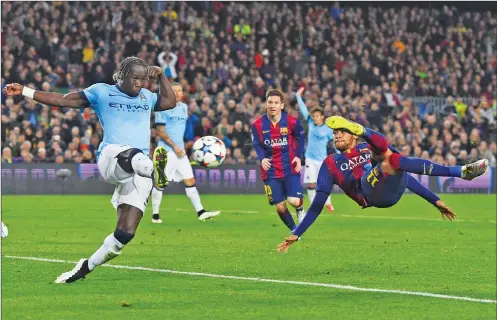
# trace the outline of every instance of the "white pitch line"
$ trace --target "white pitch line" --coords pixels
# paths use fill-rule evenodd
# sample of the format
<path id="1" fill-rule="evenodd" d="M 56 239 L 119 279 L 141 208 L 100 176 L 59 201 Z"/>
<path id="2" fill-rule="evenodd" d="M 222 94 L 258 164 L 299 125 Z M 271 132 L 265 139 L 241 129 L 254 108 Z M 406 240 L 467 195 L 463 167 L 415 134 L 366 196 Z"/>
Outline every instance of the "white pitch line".
<path id="1" fill-rule="evenodd" d="M 385 289 L 365 288 L 347 285 L 343 285 L 323 283 L 283 280 L 249 277 L 235 276 L 215 274 L 195 272 L 177 271 L 175 270 L 150 268 L 146 267 L 105 264 L 101 267 L 106 267 L 120 269 L 145 271 L 195 276 L 248 281 L 299 285 L 307 286 L 324 287 L 344 290 L 383 293 L 388 293 L 404 295 L 419 296 L 444 299 L 459 300 L 483 303 L 490 303 L 497 304 L 497 300 L 485 299 L 480 299 L 468 297 L 421 292 Z M 78 262 L 64 260 L 33 257 L 13 256 L 7 255 L 2 257 L 4 258 L 40 261 L 46 262 L 75 264 Z"/>

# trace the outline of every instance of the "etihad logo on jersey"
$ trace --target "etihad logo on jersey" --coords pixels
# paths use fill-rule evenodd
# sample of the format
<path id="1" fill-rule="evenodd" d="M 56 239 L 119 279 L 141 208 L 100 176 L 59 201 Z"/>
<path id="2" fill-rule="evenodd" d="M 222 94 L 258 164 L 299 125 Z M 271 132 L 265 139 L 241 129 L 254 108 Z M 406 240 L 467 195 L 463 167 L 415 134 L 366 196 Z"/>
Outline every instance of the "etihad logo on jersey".
<path id="1" fill-rule="evenodd" d="M 126 104 L 113 102 L 109 102 L 109 107 L 117 109 L 117 111 L 130 112 L 145 112 L 149 110 L 149 106 L 146 104 L 141 104 L 143 105 L 137 104 Z"/>
<path id="2" fill-rule="evenodd" d="M 288 129 L 287 127 L 283 127 L 281 128 L 280 129 L 280 134 L 283 135 L 288 135 Z"/>
<path id="3" fill-rule="evenodd" d="M 356 156 L 352 158 L 348 159 L 348 162 L 342 163 L 340 166 L 341 171 L 352 170 L 356 167 L 362 164 L 370 162 L 371 156 L 370 154 L 363 154 L 365 155 Z"/>
<path id="4" fill-rule="evenodd" d="M 286 137 L 282 137 L 284 138 L 280 138 L 268 140 L 264 140 L 264 144 L 267 146 L 275 147 L 280 146 L 284 146 L 288 145 L 288 142 Z"/>

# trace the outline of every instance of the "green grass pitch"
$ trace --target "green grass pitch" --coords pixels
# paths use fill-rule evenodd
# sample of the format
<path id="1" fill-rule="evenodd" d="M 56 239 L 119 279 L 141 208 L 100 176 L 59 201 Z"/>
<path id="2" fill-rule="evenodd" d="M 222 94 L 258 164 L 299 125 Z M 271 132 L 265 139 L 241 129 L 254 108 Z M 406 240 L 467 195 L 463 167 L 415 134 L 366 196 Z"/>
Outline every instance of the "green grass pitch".
<path id="1" fill-rule="evenodd" d="M 182 195 L 165 195 L 161 206 L 163 225 L 152 224 L 149 207 L 133 241 L 124 249 L 123 254 L 108 264 L 234 276 L 358 286 L 362 288 L 402 290 L 496 300 L 496 195 L 443 195 L 442 199 L 457 212 L 458 222 L 443 221 L 435 208 L 416 196 L 406 195 L 394 208 L 361 210 L 354 202 L 342 195 L 331 195 L 336 213 L 323 212 L 301 241 L 290 248 L 289 254 L 278 254 L 275 247 L 289 234 L 263 195 L 203 195 L 204 207 L 225 211 L 218 218 L 204 223 L 198 222 L 187 197 Z M 2 201 L 2 220 L 9 226 L 9 237 L 2 240 L 2 319 L 263 319 L 496 319 L 496 304 L 377 292 L 368 292 L 286 283 L 262 282 L 140 270 L 99 267 L 83 281 L 69 285 L 59 285 L 52 283 L 58 275 L 73 268 L 73 264 L 17 259 L 6 256 L 32 257 L 76 261 L 93 253 L 115 226 L 115 214 L 109 202 L 110 196 L 3 196 Z"/>

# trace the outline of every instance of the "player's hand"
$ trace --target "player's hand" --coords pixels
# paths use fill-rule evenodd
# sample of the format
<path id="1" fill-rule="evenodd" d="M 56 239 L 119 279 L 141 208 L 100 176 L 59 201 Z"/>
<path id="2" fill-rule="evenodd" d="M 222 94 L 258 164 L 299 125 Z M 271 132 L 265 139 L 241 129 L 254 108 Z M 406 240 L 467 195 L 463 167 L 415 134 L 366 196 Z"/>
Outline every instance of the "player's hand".
<path id="1" fill-rule="evenodd" d="M 456 219 L 456 215 L 442 200 L 438 200 L 435 205 L 440 212 L 444 221 L 446 218 L 446 217 L 451 221 Z"/>
<path id="2" fill-rule="evenodd" d="M 160 77 L 164 72 L 161 67 L 155 66 L 149 66 L 147 70 L 148 71 L 148 75 L 150 79 L 156 79 Z"/>
<path id="3" fill-rule="evenodd" d="M 18 83 L 15 83 L 11 84 L 7 84 L 5 88 L 4 89 L 5 94 L 8 96 L 18 96 L 22 94 L 22 89 L 23 91 L 24 86 Z"/>
<path id="4" fill-rule="evenodd" d="M 173 151 L 174 149 L 175 154 L 180 158 L 184 156 L 185 156 L 185 154 L 184 150 L 177 146 L 174 146 Z"/>
<path id="5" fill-rule="evenodd" d="M 297 157 L 295 157 L 292 161 L 292 165 L 294 165 L 296 171 L 298 174 L 301 170 L 301 159 Z"/>
<path id="6" fill-rule="evenodd" d="M 270 159 L 264 158 L 261 162 L 262 168 L 266 171 L 268 171 L 270 169 L 271 165 Z"/>
<path id="7" fill-rule="evenodd" d="M 294 243 L 297 241 L 298 241 L 298 236 L 294 235 L 290 235 L 292 236 L 287 237 L 284 241 L 277 246 L 277 251 L 281 253 L 282 252 L 288 252 L 288 248 Z"/>
<path id="8" fill-rule="evenodd" d="M 302 96 L 302 92 L 303 93 L 305 89 L 304 87 L 300 87 L 296 93 L 296 96 Z"/>

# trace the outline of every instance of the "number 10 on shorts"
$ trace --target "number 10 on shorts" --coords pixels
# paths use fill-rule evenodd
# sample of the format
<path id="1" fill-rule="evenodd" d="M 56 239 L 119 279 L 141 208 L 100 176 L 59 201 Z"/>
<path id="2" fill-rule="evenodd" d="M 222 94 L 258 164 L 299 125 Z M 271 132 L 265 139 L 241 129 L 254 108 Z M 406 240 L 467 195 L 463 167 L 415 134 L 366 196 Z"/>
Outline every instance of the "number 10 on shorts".
<path id="1" fill-rule="evenodd" d="M 272 202 L 272 190 L 270 186 L 268 185 L 264 185 L 265 192 L 268 198 L 269 202 Z"/>

